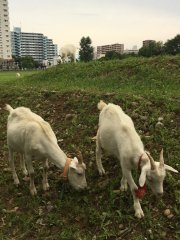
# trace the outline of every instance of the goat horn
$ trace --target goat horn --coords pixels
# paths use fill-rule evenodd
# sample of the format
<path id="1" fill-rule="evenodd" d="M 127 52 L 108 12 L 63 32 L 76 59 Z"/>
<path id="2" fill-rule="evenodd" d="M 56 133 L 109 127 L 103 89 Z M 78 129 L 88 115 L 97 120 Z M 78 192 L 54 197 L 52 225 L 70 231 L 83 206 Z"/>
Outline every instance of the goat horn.
<path id="1" fill-rule="evenodd" d="M 77 151 L 79 152 L 77 154 L 79 163 L 82 164 L 83 162 L 83 157 L 81 151 Z"/>
<path id="2" fill-rule="evenodd" d="M 146 153 L 148 156 L 150 160 L 151 166 L 151 170 L 155 170 L 156 167 L 155 162 L 151 155 L 147 152 Z"/>
<path id="3" fill-rule="evenodd" d="M 160 165 L 159 166 L 160 168 L 164 167 L 164 161 L 163 152 L 163 148 L 160 153 Z"/>

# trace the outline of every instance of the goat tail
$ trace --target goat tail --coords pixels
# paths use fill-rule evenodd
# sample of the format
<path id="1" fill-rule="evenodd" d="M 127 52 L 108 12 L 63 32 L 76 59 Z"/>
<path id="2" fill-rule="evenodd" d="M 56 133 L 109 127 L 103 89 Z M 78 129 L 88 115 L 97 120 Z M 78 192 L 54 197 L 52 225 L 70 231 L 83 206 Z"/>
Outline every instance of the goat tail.
<path id="1" fill-rule="evenodd" d="M 107 104 L 102 100 L 101 99 L 97 106 L 97 107 L 101 112 L 102 110 L 106 105 L 107 107 Z"/>
<path id="2" fill-rule="evenodd" d="M 4 109 L 8 111 L 9 111 L 10 114 L 14 109 L 8 104 L 6 104 Z"/>

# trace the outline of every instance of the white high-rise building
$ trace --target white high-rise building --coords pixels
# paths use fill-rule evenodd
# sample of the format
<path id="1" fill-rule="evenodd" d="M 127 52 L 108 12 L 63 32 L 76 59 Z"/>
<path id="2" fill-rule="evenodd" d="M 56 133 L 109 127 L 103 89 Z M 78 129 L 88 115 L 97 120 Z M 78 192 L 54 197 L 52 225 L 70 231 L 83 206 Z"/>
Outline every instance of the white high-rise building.
<path id="1" fill-rule="evenodd" d="M 12 55 L 18 57 L 22 57 L 29 56 L 33 57 L 33 59 L 41 63 L 45 60 L 53 64 L 53 60 L 55 56 L 58 56 L 58 52 L 57 45 L 53 44 L 53 40 L 45 36 L 41 33 L 23 32 L 21 32 L 21 28 L 17 27 L 14 27 L 13 31 L 11 33 L 11 39 Z"/>
<path id="2" fill-rule="evenodd" d="M 0 0 L 0 59 L 2 59 L 7 60 L 12 59 L 11 50 L 11 39 L 10 28 L 9 17 L 8 0 Z"/>

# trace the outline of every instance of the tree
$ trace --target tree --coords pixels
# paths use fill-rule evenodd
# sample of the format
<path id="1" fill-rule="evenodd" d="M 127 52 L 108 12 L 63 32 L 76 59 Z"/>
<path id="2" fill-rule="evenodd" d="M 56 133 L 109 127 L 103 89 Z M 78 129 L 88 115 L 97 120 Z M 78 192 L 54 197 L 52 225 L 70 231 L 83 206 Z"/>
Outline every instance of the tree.
<path id="1" fill-rule="evenodd" d="M 163 53 L 163 43 L 161 42 L 156 42 L 154 41 L 148 44 L 150 45 L 146 46 L 145 46 L 139 49 L 139 53 L 137 53 L 141 56 L 148 57 L 155 56 L 159 55 Z"/>
<path id="2" fill-rule="evenodd" d="M 87 62 L 92 60 L 93 58 L 93 47 L 91 46 L 92 42 L 89 36 L 87 37 L 82 37 L 80 43 L 80 48 L 79 53 L 80 61 L 82 61 Z"/>
<path id="3" fill-rule="evenodd" d="M 24 56 L 26 57 L 22 57 L 21 60 L 22 68 L 23 68 L 27 69 L 25 68 L 30 69 L 34 68 L 35 64 L 34 63 L 34 59 L 30 56 Z"/>
<path id="4" fill-rule="evenodd" d="M 107 53 L 106 51 L 105 58 L 105 59 L 109 60 L 116 59 L 121 59 L 122 57 L 120 53 L 113 51 L 108 51 Z"/>
<path id="5" fill-rule="evenodd" d="M 39 62 L 35 61 L 31 56 L 19 57 L 13 56 L 13 58 L 18 65 L 20 69 L 24 68 L 28 69 L 37 68 L 40 66 Z"/>
<path id="6" fill-rule="evenodd" d="M 164 49 L 165 53 L 174 55 L 179 54 L 180 54 L 180 34 L 179 34 L 172 39 L 167 41 L 164 45 Z"/>

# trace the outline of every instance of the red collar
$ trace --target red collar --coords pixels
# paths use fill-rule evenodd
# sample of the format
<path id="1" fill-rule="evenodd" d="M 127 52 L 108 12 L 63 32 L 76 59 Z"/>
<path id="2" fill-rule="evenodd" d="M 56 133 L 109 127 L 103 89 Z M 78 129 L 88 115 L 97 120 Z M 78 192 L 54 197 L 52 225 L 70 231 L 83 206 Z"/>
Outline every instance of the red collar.
<path id="1" fill-rule="evenodd" d="M 140 186 L 137 187 L 139 188 L 135 190 L 135 194 L 137 198 L 142 199 L 144 196 L 146 192 L 146 184 L 145 182 L 144 186 L 140 187 Z M 141 165 L 142 157 L 144 153 L 139 157 L 138 165 L 138 169 L 140 173 L 141 171 Z"/>
<path id="2" fill-rule="evenodd" d="M 67 158 L 66 161 L 64 168 L 64 170 L 62 174 L 59 176 L 65 181 L 69 180 L 68 179 L 68 174 L 69 166 L 72 160 L 69 158 Z"/>

